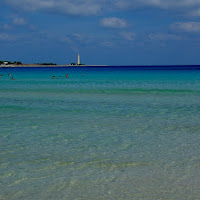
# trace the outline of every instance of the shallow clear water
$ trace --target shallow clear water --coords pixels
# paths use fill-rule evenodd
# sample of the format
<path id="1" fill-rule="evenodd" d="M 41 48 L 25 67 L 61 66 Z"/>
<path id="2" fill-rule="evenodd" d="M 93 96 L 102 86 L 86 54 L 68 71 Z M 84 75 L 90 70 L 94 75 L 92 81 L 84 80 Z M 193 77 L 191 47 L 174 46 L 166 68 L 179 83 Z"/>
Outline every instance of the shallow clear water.
<path id="1" fill-rule="evenodd" d="M 0 72 L 3 76 L 0 80 L 0 200 L 51 199 L 69 200 L 80 199 L 92 200 L 115 199 L 137 199 L 151 200 L 156 199 L 169 200 L 188 200 L 200 199 L 200 121 L 200 70 L 138 70 L 131 68 L 96 68 L 85 67 L 77 68 L 0 68 Z M 66 73 L 69 74 L 69 79 L 65 78 Z M 13 81 L 8 73 L 16 79 Z M 55 80 L 50 79 L 54 74 Z"/>

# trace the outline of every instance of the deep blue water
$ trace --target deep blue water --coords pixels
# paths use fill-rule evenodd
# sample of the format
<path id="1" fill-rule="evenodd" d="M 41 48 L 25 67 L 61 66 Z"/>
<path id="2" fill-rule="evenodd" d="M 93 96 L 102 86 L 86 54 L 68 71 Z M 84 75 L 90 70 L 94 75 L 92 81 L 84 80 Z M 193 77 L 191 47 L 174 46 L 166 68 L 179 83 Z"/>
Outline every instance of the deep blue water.
<path id="1" fill-rule="evenodd" d="M 0 108 L 0 199 L 18 200 L 29 199 L 92 199 L 142 199 L 147 200 L 158 199 L 175 200 L 200 199 L 200 147 L 200 71 L 198 66 L 170 67 L 122 67 L 88 67 L 34 68 L 0 68 Z M 65 78 L 67 73 L 70 78 Z M 11 80 L 12 76 L 16 80 Z"/>

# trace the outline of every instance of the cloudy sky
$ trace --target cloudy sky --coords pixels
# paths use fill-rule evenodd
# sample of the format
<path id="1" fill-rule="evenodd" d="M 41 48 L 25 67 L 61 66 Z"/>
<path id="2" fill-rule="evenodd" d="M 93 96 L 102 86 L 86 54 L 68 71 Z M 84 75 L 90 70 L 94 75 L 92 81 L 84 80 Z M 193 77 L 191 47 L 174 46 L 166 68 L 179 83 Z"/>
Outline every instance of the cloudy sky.
<path id="1" fill-rule="evenodd" d="M 20 61 L 24 63 L 53 62 L 59 64 L 68 64 L 77 60 L 77 53 L 79 52 L 81 56 L 81 62 L 87 64 L 129 65 L 149 65 L 200 64 L 200 0 L 0 0 L 0 60 Z"/>

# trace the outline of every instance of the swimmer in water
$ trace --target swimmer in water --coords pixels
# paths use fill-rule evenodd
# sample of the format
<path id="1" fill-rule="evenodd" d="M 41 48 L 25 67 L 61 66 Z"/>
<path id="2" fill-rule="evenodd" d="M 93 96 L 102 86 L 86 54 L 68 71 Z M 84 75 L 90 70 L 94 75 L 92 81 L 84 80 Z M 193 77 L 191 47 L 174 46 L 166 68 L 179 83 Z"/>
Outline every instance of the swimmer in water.
<path id="1" fill-rule="evenodd" d="M 61 76 L 59 76 L 59 79 L 61 79 Z"/>
<path id="2" fill-rule="evenodd" d="M 55 79 L 55 76 L 52 76 L 52 79 Z"/>
<path id="3" fill-rule="evenodd" d="M 11 79 L 14 80 L 15 80 L 13 76 Z"/>
<path id="4" fill-rule="evenodd" d="M 2 73 L 1 76 L 0 77 L 2 77 Z"/>
<path id="5" fill-rule="evenodd" d="M 66 78 L 69 78 L 68 74 L 66 74 Z"/>
<path id="6" fill-rule="evenodd" d="M 9 76 L 11 76 L 10 72 L 8 75 Z"/>

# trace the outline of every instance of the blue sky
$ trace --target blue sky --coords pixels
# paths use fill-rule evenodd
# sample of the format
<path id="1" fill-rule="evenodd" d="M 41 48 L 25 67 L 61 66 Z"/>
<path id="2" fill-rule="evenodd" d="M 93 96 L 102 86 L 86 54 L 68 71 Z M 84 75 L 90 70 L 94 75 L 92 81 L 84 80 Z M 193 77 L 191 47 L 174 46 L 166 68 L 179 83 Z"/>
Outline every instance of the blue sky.
<path id="1" fill-rule="evenodd" d="M 81 53 L 81 63 L 88 64 L 123 65 L 165 65 L 200 64 L 200 0 L 0 0 L 0 60 L 20 61 L 24 63 L 53 62 L 59 64 L 67 64 L 77 61 L 77 53 Z"/>

